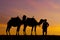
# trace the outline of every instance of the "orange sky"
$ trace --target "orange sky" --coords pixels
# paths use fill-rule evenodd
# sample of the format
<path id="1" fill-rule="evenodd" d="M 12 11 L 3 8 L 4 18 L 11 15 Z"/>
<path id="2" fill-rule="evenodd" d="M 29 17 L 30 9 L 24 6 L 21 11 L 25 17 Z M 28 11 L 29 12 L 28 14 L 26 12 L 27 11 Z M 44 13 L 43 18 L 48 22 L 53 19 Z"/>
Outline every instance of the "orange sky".
<path id="1" fill-rule="evenodd" d="M 0 29 L 1 31 L 0 31 L 0 35 L 2 35 L 5 34 L 6 26 L 4 24 L 7 24 L 8 21 L 11 17 L 16 17 L 17 16 L 19 16 L 22 19 L 22 17 L 25 14 L 27 17 L 33 17 L 34 16 L 35 19 L 36 19 L 38 22 L 41 18 L 46 18 L 48 20 L 48 23 L 49 23 L 49 27 L 48 27 L 48 35 L 60 35 L 60 0 L 0 0 Z M 39 32 L 39 30 L 42 30 L 42 28 L 39 29 L 39 27 L 37 27 L 37 34 L 42 34 L 42 31 Z M 27 31 L 32 29 L 29 29 L 29 27 L 27 28 Z M 30 32 L 26 33 L 29 34 Z M 23 34 L 23 32 L 21 34 Z M 16 28 L 15 29 L 13 28 L 15 30 Z M 14 31 L 14 32 L 16 32 Z M 2 25 L 1 25 L 2 24 Z M 12 29 L 11 29 L 12 30 Z M 22 30 L 22 29 L 21 29 Z M 4 32 L 3 32 L 4 31 Z M 38 32 L 39 32 L 39 33 Z M 14 34 L 14 33 L 13 33 Z M 34 33 L 33 33 L 34 34 Z"/>

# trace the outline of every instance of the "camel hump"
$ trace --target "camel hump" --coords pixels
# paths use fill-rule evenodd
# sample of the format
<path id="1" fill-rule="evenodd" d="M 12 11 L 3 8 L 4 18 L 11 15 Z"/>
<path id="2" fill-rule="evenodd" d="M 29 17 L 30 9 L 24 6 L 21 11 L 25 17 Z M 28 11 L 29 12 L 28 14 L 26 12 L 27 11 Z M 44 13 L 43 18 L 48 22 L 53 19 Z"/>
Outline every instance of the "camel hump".
<path id="1" fill-rule="evenodd" d="M 29 23 L 33 24 L 37 24 L 37 20 L 36 22 L 35 18 L 27 18 L 27 20 L 25 20 Z"/>
<path id="2" fill-rule="evenodd" d="M 31 21 L 35 21 L 36 22 L 35 18 L 27 18 L 27 20 Z"/>
<path id="3" fill-rule="evenodd" d="M 9 24 L 16 23 L 20 23 L 21 21 L 22 20 L 18 17 L 14 17 L 14 19 L 12 16 L 11 18 L 8 22 L 8 24 L 11 23 Z"/>
<path id="4" fill-rule="evenodd" d="M 21 19 L 17 16 L 18 17 L 13 17 L 15 18 L 11 17 L 11 20 L 16 20 L 17 22 L 17 20 L 21 21 Z"/>

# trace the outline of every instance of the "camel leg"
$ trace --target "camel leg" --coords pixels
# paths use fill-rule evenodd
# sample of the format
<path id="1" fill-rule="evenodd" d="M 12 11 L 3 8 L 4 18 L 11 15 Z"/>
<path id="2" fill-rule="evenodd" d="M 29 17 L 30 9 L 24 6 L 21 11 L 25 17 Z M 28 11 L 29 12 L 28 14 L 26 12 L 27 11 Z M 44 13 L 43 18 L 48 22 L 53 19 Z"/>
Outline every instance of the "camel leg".
<path id="1" fill-rule="evenodd" d="M 6 34 L 8 35 L 8 27 L 6 30 Z"/>
<path id="2" fill-rule="evenodd" d="M 25 24 L 24 26 L 24 30 L 23 28 L 24 34 L 25 36 L 26 34 L 26 32 L 25 31 L 27 26 Z"/>
<path id="3" fill-rule="evenodd" d="M 17 29 L 16 35 L 19 35 L 20 26 L 18 26 Z"/>
<path id="4" fill-rule="evenodd" d="M 10 31 L 11 25 L 8 30 L 9 31 L 9 35 L 10 35 Z"/>
<path id="5" fill-rule="evenodd" d="M 36 25 L 35 27 L 35 36 L 36 34 Z"/>
<path id="6" fill-rule="evenodd" d="M 33 28 L 32 26 L 31 34 L 32 36 Z"/>
<path id="7" fill-rule="evenodd" d="M 44 29 L 43 31 L 43 36 L 44 34 Z"/>
<path id="8" fill-rule="evenodd" d="M 8 31 L 9 27 L 8 25 L 6 29 L 6 33 L 8 36 Z"/>
<path id="9" fill-rule="evenodd" d="M 10 36 L 10 30 L 11 26 L 7 26 L 6 33 L 8 36 L 8 32 Z"/>

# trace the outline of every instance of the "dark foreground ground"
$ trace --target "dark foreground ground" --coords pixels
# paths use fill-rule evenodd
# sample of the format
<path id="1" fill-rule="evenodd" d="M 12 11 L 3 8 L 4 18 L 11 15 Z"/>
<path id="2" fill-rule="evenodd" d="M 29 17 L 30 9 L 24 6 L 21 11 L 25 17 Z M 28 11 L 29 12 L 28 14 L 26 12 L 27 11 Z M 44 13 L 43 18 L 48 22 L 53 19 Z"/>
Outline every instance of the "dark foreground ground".
<path id="1" fill-rule="evenodd" d="M 37 35 L 33 36 L 35 35 L 27 35 L 29 36 L 25 35 L 21 36 L 22 35 L 16 36 L 18 35 L 9 35 L 11 36 L 4 35 L 0 35 L 0 40 L 60 40 L 60 36 L 48 35 L 47 36 Z"/>

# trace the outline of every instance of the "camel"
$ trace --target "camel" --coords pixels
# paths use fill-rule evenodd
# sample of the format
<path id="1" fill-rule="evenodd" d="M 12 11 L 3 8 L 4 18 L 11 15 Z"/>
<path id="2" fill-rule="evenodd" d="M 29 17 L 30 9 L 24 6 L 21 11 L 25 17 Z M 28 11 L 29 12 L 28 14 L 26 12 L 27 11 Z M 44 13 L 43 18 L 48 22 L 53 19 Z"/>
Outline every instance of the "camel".
<path id="1" fill-rule="evenodd" d="M 10 36 L 10 30 L 12 26 L 15 27 L 17 27 L 17 30 L 16 35 L 19 35 L 19 31 L 20 27 L 22 24 L 22 22 L 20 18 L 19 17 L 13 18 L 12 18 L 8 21 L 7 26 L 6 32 L 8 36 L 8 33 Z"/>
<path id="2" fill-rule="evenodd" d="M 27 26 L 28 26 L 32 27 L 31 34 L 32 35 L 33 28 L 35 27 L 35 35 L 36 33 L 36 27 L 37 25 L 41 25 L 43 23 L 43 19 L 42 19 L 38 22 L 33 18 L 27 18 L 25 22 L 24 23 L 24 29 L 23 29 L 25 36 L 26 34 L 26 32 L 25 31 Z"/>

